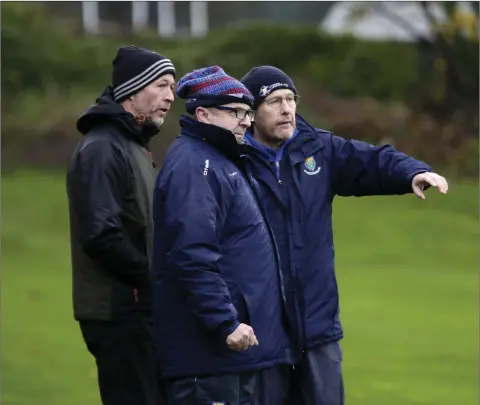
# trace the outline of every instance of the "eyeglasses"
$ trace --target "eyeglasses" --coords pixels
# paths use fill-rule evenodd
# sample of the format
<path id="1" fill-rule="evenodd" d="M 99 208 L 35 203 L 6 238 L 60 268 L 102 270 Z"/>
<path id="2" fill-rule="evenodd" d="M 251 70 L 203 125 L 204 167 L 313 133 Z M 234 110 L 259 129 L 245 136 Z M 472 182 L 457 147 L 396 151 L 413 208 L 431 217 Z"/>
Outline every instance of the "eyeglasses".
<path id="1" fill-rule="evenodd" d="M 253 110 L 247 110 L 240 108 L 231 107 L 223 106 L 215 106 L 216 109 L 221 110 L 227 111 L 234 112 L 236 117 L 237 118 L 241 120 L 245 119 L 245 117 L 248 117 L 251 122 L 253 122 L 256 114 L 257 113 Z"/>
<path id="2" fill-rule="evenodd" d="M 268 99 L 264 100 L 264 103 L 271 107 L 276 108 L 276 109 L 280 108 L 283 103 L 284 99 L 289 107 L 293 107 L 299 104 L 299 102 L 300 96 L 295 94 L 290 94 L 284 97 L 275 97 Z"/>

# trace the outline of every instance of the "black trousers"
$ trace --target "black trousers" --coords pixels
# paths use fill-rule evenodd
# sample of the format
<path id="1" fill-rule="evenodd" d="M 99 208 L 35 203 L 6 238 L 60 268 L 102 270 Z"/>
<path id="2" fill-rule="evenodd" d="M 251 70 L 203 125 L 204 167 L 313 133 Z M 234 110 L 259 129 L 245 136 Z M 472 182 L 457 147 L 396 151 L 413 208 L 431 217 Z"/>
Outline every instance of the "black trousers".
<path id="1" fill-rule="evenodd" d="M 251 405 L 253 392 L 255 387 L 256 379 L 255 373 L 244 373 L 240 374 L 230 374 L 172 379 L 164 381 L 167 394 L 167 405 Z"/>
<path id="2" fill-rule="evenodd" d="M 131 315 L 127 318 L 111 321 L 101 321 L 87 320 L 79 322 L 82 334 L 88 349 L 96 361 L 100 394 L 103 405 L 163 405 L 164 403 L 160 397 L 151 321 L 136 315 Z"/>

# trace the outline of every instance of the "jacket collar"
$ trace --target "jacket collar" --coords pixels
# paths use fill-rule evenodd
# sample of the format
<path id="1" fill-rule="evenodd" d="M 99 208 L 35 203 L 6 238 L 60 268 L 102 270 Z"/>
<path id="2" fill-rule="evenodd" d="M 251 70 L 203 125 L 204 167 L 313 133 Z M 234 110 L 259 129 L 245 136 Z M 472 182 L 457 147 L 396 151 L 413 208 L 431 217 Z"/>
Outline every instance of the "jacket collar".
<path id="1" fill-rule="evenodd" d="M 158 128 L 152 124 L 141 125 L 136 122 L 132 114 L 128 112 L 119 104 L 114 101 L 113 96 L 113 91 L 111 86 L 107 86 L 100 97 L 98 97 L 95 104 L 89 107 L 79 118 L 77 122 L 77 129 L 84 135 L 88 133 L 93 127 L 107 123 L 113 125 L 119 129 L 122 135 L 132 139 L 146 148 L 150 140 L 153 136 L 159 132 Z"/>
<path id="2" fill-rule="evenodd" d="M 249 146 L 254 149 L 256 154 L 260 155 L 265 161 L 277 160 L 281 160 L 284 154 L 289 155 L 294 164 L 311 156 L 324 146 L 324 142 L 317 130 L 313 127 L 302 117 L 298 114 L 296 114 L 296 128 L 293 136 L 289 139 L 276 151 L 261 144 L 253 138 L 252 133 L 248 131 L 245 138 Z"/>
<path id="3" fill-rule="evenodd" d="M 185 115 L 180 116 L 181 135 L 190 137 L 205 141 L 212 145 L 217 149 L 231 159 L 238 159 L 242 154 L 243 150 L 242 146 L 238 144 L 234 134 L 230 131 L 215 125 L 207 124 L 199 122 Z"/>

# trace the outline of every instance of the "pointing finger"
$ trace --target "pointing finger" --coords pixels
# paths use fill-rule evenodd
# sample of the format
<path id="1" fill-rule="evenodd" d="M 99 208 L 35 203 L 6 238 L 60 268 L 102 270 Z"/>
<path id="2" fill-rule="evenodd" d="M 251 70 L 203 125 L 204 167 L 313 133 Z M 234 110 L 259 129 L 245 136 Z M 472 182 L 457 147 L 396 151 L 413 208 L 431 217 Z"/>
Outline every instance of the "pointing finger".
<path id="1" fill-rule="evenodd" d="M 434 187 L 437 187 L 437 182 L 434 176 L 430 174 L 426 174 L 423 179 L 423 181 L 428 183 L 429 184 Z"/>
<path id="2" fill-rule="evenodd" d="M 413 189 L 414 194 L 418 197 L 423 200 L 425 200 L 425 196 L 421 188 L 417 186 L 414 186 Z"/>

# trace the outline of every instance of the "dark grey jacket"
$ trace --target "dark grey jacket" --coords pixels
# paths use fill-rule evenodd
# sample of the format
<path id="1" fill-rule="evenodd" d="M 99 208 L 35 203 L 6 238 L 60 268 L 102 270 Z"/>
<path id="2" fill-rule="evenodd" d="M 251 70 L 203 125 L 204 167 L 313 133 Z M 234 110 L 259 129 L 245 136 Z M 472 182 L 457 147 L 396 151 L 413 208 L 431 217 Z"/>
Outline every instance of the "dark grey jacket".
<path id="1" fill-rule="evenodd" d="M 147 129 L 136 123 L 133 116 L 113 101 L 109 86 L 98 100 L 78 119 L 77 128 L 84 136 L 72 155 L 67 174 L 67 190 L 69 202 L 72 268 L 73 272 L 73 299 L 75 320 L 91 319 L 106 320 L 118 318 L 135 311 L 150 315 L 150 282 L 149 269 L 153 231 L 152 222 L 152 197 L 155 179 L 153 164 L 147 149 L 148 141 L 157 130 L 151 128 Z"/>

